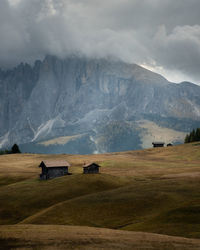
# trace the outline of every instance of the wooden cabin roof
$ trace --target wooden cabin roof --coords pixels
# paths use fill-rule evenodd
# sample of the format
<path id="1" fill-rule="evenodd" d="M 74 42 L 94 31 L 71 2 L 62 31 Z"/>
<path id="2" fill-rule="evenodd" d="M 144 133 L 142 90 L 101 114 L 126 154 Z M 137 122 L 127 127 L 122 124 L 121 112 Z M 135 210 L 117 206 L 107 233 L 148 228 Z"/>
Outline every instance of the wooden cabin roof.
<path id="1" fill-rule="evenodd" d="M 42 161 L 41 164 L 43 162 L 44 164 L 47 168 L 56 167 L 70 167 L 70 164 L 66 161 L 55 161 L 47 160 L 49 161 Z"/>
<path id="2" fill-rule="evenodd" d="M 90 165 L 95 165 L 99 167 L 101 167 L 97 164 L 92 162 L 93 163 L 88 163 L 83 165 L 84 169 L 86 167 L 92 166 Z"/>

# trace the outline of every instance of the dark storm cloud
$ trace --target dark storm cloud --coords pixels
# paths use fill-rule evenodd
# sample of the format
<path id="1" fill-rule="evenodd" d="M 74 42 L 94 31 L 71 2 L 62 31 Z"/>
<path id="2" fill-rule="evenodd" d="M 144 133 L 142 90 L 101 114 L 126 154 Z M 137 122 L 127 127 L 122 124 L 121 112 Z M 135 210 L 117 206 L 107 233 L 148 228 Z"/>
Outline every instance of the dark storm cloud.
<path id="1" fill-rule="evenodd" d="M 175 1 L 169 0 L 110 0 L 108 1 L 86 0 L 2 0 L 0 2 L 0 65 L 6 67 L 12 66 L 22 61 L 26 61 L 30 62 L 47 54 L 52 54 L 61 57 L 71 54 L 79 53 L 91 57 L 100 57 L 113 56 L 128 62 L 134 62 L 147 65 L 153 68 L 162 68 L 164 72 L 173 72 L 173 74 L 181 74 L 186 75 L 191 79 L 200 82 L 200 35 L 200 20 L 199 18 L 200 0 L 179 0 Z"/>

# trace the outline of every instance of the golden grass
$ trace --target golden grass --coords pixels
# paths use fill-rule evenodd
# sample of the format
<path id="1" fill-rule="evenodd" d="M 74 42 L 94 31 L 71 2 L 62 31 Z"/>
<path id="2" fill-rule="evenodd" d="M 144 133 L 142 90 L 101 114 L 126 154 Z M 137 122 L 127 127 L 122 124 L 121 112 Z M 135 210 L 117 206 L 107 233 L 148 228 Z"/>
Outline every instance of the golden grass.
<path id="1" fill-rule="evenodd" d="M 18 223 L 26 218 L 47 208 L 55 204 L 78 197 L 86 195 L 116 188 L 126 184 L 127 182 L 126 180 L 118 177 L 114 177 L 107 175 L 103 174 L 99 175 L 86 175 L 78 174 L 76 175 L 70 175 L 58 178 L 53 179 L 48 181 L 41 181 L 37 179 L 30 179 L 22 181 L 8 185 L 5 185 L 0 188 L 0 199 L 1 203 L 0 210 L 0 224 L 13 224 Z"/>
<path id="2" fill-rule="evenodd" d="M 141 120 L 137 122 L 140 128 L 142 128 L 146 130 L 146 132 L 142 137 L 142 145 L 144 148 L 153 146 L 152 145 L 152 141 L 163 141 L 167 144 L 168 143 L 173 143 L 177 141 L 184 141 L 184 139 L 186 135 L 186 133 L 163 127 L 159 126 L 155 123 L 151 121 L 147 120 Z"/>
<path id="3" fill-rule="evenodd" d="M 165 250 L 183 250 L 185 249 L 196 250 L 200 248 L 200 240 L 168 236 L 148 233 L 132 232 L 122 231 L 116 230 L 85 227 L 68 226 L 46 225 L 15 225 L 13 226 L 0 226 L 0 241 L 2 249 L 43 249 L 47 250 L 58 249 L 82 249 L 86 250 L 101 249 L 111 250 L 115 249 L 120 250 L 130 250 L 134 249 L 139 250 L 149 249 L 156 250 L 160 249 Z"/>
<path id="4" fill-rule="evenodd" d="M 200 238 L 200 143 L 189 144 L 165 148 L 148 149 L 139 151 L 132 151 L 117 153 L 97 155 L 39 155 L 30 154 L 4 155 L 0 156 L 0 224 L 12 224 L 19 223 L 45 225 L 57 224 L 97 227 L 164 234 L 195 238 Z M 40 170 L 38 166 L 41 160 L 66 160 L 72 164 L 69 171 L 73 174 L 47 181 L 39 181 Z M 82 175 L 82 164 L 93 161 L 101 164 L 100 175 Z M 36 225 L 35 230 L 39 230 Z"/>
<path id="5" fill-rule="evenodd" d="M 37 213 L 21 222 L 21 223 L 40 224 L 51 224 L 82 225 L 97 227 L 104 227 L 116 229 L 121 229 L 137 231 L 143 231 L 188 237 L 200 238 L 200 189 L 195 181 L 188 180 L 185 178 L 174 180 L 140 180 L 134 181 L 130 184 L 125 186 L 86 195 L 67 200 L 53 205 Z M 200 180 L 198 177 L 198 183 Z"/>
<path id="6" fill-rule="evenodd" d="M 0 155 L 0 177 L 10 176 L 10 177 L 37 178 L 40 171 L 38 166 L 42 160 L 66 160 L 71 163 L 72 166 L 69 171 L 73 173 L 81 173 L 83 164 L 89 162 L 97 162 L 102 166 L 101 173 L 124 176 L 143 176 L 147 177 L 155 175 L 161 176 L 168 174 L 174 174 L 186 172 L 199 172 L 200 156 L 200 146 L 197 142 L 193 144 L 188 144 L 165 148 L 159 148 L 124 152 L 107 154 L 93 155 L 64 155 L 66 154 L 58 155 L 23 154 L 11 155 Z"/>

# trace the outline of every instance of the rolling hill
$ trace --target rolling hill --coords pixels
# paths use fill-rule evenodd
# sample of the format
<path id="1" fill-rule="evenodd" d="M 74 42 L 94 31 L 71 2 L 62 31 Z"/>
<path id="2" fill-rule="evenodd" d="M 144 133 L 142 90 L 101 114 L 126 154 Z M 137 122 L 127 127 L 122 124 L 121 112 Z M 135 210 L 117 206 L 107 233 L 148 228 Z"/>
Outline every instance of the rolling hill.
<path id="1" fill-rule="evenodd" d="M 167 235 L 191 238 L 200 238 L 200 188 L 199 184 L 200 178 L 200 143 L 193 143 L 174 147 L 150 149 L 98 155 L 47 155 L 27 154 L 5 155 L 0 156 L 0 198 L 1 202 L 0 215 L 1 232 L 0 237 L 2 244 L 7 244 L 6 238 L 11 238 L 10 244 L 21 245 L 27 244 L 21 231 L 27 230 L 32 245 L 39 244 L 40 240 L 44 241 L 44 247 L 50 243 L 49 238 L 53 237 L 54 241 L 59 245 L 66 244 L 74 244 L 74 238 L 79 237 L 80 242 L 85 241 L 85 248 L 89 249 L 93 245 L 98 249 L 100 245 L 108 249 L 113 245 L 118 245 L 113 235 L 110 240 L 106 239 L 106 228 L 110 229 L 109 234 L 118 234 L 121 240 L 118 244 L 119 249 L 123 245 L 125 249 L 131 249 L 131 245 L 138 244 L 144 235 L 147 240 L 139 249 L 144 249 L 147 243 L 155 250 L 159 243 L 165 249 L 198 249 L 200 241 L 196 240 L 189 241 L 183 238 L 171 238 L 163 235 Z M 45 159 L 68 160 L 72 165 L 69 171 L 73 174 L 46 181 L 39 181 L 39 166 L 40 161 Z M 101 173 L 96 175 L 82 175 L 82 163 L 91 161 L 98 162 L 101 166 Z M 63 237 L 53 233 L 59 227 L 65 236 L 69 230 L 75 231 L 70 241 L 65 241 Z M 91 231 L 97 231 L 101 232 L 98 241 L 95 233 L 91 235 Z M 36 240 L 31 232 L 35 235 L 41 233 L 41 239 Z M 132 234 L 126 231 L 142 232 Z M 126 236 L 128 240 L 126 245 L 124 240 Z M 50 230 L 48 235 L 43 231 Z M 84 227 L 85 235 L 81 234 Z M 89 242 L 85 239 L 90 236 Z M 156 236 L 159 241 L 155 243 Z M 121 231 L 113 231 L 113 229 Z"/>
<path id="2" fill-rule="evenodd" d="M 141 250 L 151 249 L 156 250 L 160 249 L 165 250 L 187 250 L 185 249 L 196 250 L 200 248 L 200 240 L 196 239 L 189 239 L 149 233 L 133 232 L 122 231 L 116 230 L 86 227 L 47 225 L 16 225 L 14 226 L 0 226 L 0 244 L 3 249 L 37 249 L 52 250 L 57 249 L 61 250 L 66 249 L 72 249 L 97 250 L 102 249 L 111 250 L 115 249 L 119 250 L 123 249 L 126 250 L 130 250 L 134 249 Z"/>

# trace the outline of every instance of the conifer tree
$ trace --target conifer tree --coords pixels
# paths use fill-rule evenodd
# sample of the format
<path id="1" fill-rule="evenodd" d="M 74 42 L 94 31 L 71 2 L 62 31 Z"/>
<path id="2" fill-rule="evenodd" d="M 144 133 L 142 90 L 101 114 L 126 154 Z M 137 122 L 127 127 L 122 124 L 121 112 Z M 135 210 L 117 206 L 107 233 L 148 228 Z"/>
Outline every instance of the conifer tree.
<path id="1" fill-rule="evenodd" d="M 197 130 L 193 129 L 189 134 L 186 135 L 185 139 L 185 143 L 193 142 L 200 141 L 200 128 L 195 129 Z"/>
<path id="2" fill-rule="evenodd" d="M 12 154 L 17 153 L 21 153 L 21 152 L 17 144 L 14 144 L 11 149 L 11 153 L 14 153 Z"/>

